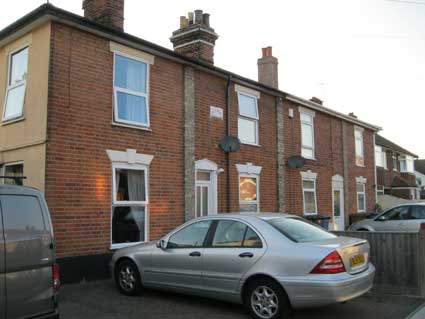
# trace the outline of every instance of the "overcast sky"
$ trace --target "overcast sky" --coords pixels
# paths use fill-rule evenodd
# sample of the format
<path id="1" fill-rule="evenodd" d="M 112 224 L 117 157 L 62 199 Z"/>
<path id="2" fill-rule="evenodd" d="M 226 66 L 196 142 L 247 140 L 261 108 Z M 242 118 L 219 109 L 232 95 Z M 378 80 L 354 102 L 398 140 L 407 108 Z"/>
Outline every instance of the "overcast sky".
<path id="1" fill-rule="evenodd" d="M 304 98 L 320 97 L 326 106 L 344 113 L 354 112 L 361 120 L 383 127 L 381 134 L 420 156 L 425 158 L 425 0 L 256 0 L 232 1 L 192 0 L 172 1 L 158 0 L 152 1 L 126 0 L 125 25 L 126 32 L 172 49 L 169 37 L 179 24 L 179 16 L 196 9 L 201 9 L 211 14 L 211 25 L 220 36 L 215 49 L 215 65 L 253 79 L 257 79 L 257 60 L 261 54 L 260 48 L 271 45 L 274 49 L 274 54 L 279 60 L 280 89 Z M 38 0 L 23 0 L 7 1 L 7 8 L 4 4 L 0 14 L 0 30 L 46 1 Z M 50 0 L 54 5 L 82 15 L 82 0 Z"/>

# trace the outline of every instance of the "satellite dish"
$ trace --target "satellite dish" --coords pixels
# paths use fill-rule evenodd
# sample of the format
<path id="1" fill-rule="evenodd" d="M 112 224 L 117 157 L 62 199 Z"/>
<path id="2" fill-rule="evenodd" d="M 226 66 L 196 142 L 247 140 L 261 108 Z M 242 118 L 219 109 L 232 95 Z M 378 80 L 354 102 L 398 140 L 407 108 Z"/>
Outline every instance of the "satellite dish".
<path id="1" fill-rule="evenodd" d="M 305 164 L 305 160 L 302 156 L 298 156 L 299 155 L 295 156 L 291 156 L 288 160 L 289 167 L 294 168 L 292 169 L 297 169 L 302 168 Z"/>
<path id="2" fill-rule="evenodd" d="M 222 150 L 227 153 L 234 152 L 236 152 L 240 150 L 240 141 L 237 137 L 231 136 L 227 136 L 220 140 L 219 145 Z"/>

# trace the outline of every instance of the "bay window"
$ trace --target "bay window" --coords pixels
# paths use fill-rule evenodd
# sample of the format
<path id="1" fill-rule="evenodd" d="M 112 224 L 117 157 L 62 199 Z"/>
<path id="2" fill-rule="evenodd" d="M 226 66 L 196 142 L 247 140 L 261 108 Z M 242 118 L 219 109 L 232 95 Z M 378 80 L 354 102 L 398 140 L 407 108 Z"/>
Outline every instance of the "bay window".
<path id="1" fill-rule="evenodd" d="M 10 54 L 9 59 L 9 69 L 7 81 L 7 85 L 3 115 L 3 121 L 7 121 L 17 119 L 23 116 L 23 112 L 25 99 L 26 83 L 28 68 L 28 47 L 26 47 Z"/>
<path id="2" fill-rule="evenodd" d="M 410 173 L 414 173 L 414 159 L 412 156 L 404 155 L 402 156 L 400 156 L 400 170 L 401 172 Z"/>
<path id="3" fill-rule="evenodd" d="M 149 127 L 150 123 L 149 116 L 149 102 L 148 89 L 149 67 L 149 63 L 139 58 L 132 57 L 119 53 L 114 53 L 114 118 L 115 122 L 119 122 L 127 124 L 145 127 Z"/>

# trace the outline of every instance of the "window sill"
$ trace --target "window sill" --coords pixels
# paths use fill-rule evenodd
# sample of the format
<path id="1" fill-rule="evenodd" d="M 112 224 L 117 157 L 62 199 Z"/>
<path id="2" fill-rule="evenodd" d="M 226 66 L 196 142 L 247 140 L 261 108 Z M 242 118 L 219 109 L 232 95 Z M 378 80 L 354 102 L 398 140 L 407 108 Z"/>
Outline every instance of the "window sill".
<path id="1" fill-rule="evenodd" d="M 262 146 L 259 144 L 255 144 L 246 142 L 242 142 L 241 140 L 241 144 L 244 145 L 257 147 L 261 148 Z"/>
<path id="2" fill-rule="evenodd" d="M 135 243 L 128 243 L 118 244 L 114 244 L 110 245 L 110 250 L 116 250 L 124 248 L 131 247 L 142 243 L 146 243 L 144 242 L 139 242 Z"/>
<path id="3" fill-rule="evenodd" d="M 366 168 L 366 166 L 364 165 L 360 165 L 356 164 L 356 167 L 362 168 Z"/>
<path id="4" fill-rule="evenodd" d="M 26 120 L 25 119 L 25 117 L 21 116 L 23 117 L 14 118 L 6 120 L 3 120 L 1 124 L 2 126 L 6 126 L 7 125 L 12 124 Z"/>
<path id="5" fill-rule="evenodd" d="M 142 126 L 128 124 L 116 122 L 112 121 L 111 124 L 113 126 L 129 128 L 145 131 L 152 132 L 152 129 L 150 127 L 146 127 Z"/>
<path id="6" fill-rule="evenodd" d="M 317 159 L 315 158 L 311 158 L 302 156 L 305 160 L 312 161 L 317 161 Z"/>

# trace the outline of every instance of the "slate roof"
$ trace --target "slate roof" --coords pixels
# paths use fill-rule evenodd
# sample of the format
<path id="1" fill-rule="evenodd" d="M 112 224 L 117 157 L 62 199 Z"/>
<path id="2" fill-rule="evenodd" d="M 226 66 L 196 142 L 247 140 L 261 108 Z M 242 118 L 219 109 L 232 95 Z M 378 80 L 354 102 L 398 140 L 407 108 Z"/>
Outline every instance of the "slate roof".
<path id="1" fill-rule="evenodd" d="M 390 149 L 396 152 L 412 156 L 416 158 L 418 158 L 419 157 L 415 154 L 409 151 L 394 143 L 389 140 L 378 134 L 376 134 L 375 143 L 377 145 L 382 146 L 388 149 Z"/>

